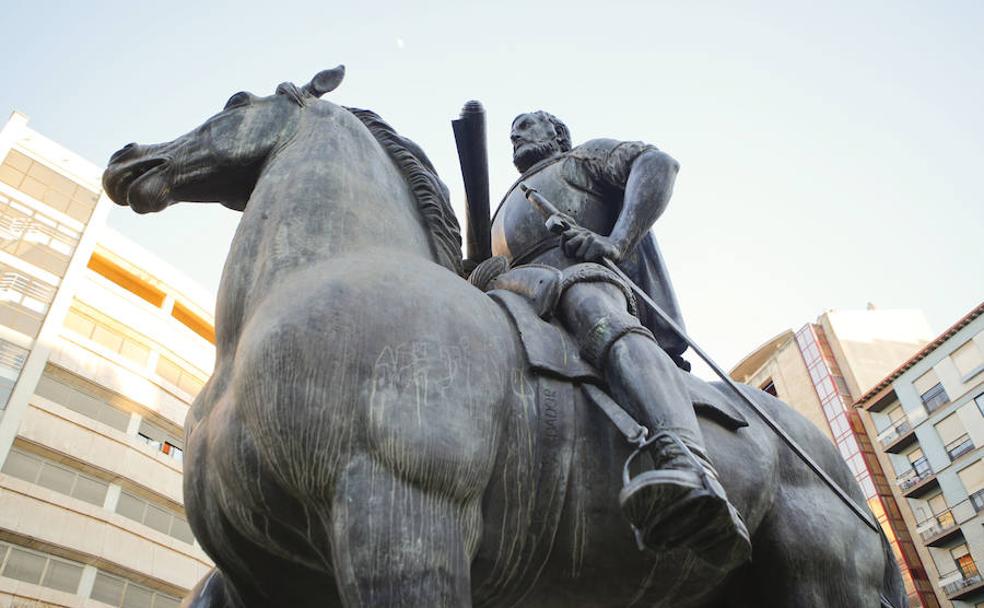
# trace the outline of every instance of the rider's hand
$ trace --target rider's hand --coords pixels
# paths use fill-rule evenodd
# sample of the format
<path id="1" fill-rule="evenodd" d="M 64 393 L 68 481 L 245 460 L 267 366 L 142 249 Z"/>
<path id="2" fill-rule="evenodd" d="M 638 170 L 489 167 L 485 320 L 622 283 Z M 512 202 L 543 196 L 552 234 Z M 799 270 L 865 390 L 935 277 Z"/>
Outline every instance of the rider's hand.
<path id="1" fill-rule="evenodd" d="M 603 258 L 607 258 L 615 262 L 619 262 L 623 254 L 619 247 L 609 238 L 598 234 L 579 226 L 573 226 L 563 232 L 561 236 L 563 250 L 568 257 L 589 261 L 599 261 Z"/>

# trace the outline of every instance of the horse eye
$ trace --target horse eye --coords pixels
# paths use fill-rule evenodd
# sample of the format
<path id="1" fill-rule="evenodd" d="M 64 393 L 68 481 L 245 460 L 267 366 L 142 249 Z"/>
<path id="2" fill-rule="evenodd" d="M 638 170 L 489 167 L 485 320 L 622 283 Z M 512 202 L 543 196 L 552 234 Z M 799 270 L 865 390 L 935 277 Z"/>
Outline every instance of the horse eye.
<path id="1" fill-rule="evenodd" d="M 223 110 L 228 110 L 237 107 L 248 105 L 251 101 L 251 95 L 243 90 L 231 96 L 224 106 Z"/>

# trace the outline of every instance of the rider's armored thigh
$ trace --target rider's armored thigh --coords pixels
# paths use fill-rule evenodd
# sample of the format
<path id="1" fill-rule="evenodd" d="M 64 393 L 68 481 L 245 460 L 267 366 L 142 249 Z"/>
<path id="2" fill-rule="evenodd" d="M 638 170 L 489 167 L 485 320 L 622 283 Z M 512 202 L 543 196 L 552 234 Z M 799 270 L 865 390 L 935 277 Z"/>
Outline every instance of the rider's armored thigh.
<path id="1" fill-rule="evenodd" d="M 582 263 L 563 270 L 559 311 L 563 323 L 575 337 L 585 359 L 602 369 L 609 350 L 617 340 L 628 334 L 639 334 L 655 340 L 650 330 L 644 327 L 638 318 L 635 300 L 629 287 L 615 274 L 599 264 Z"/>
<path id="2" fill-rule="evenodd" d="M 506 290 L 519 294 L 529 301 L 539 316 L 544 319 L 549 319 L 556 311 L 563 289 L 563 273 L 558 269 L 550 266 L 539 264 L 530 264 L 517 267 L 500 274 L 486 283 L 485 290 Z"/>
<path id="3" fill-rule="evenodd" d="M 612 344 L 625 335 L 632 333 L 643 335 L 655 340 L 652 334 L 638 319 L 635 299 L 629 287 L 614 273 L 600 264 L 582 263 L 560 270 L 548 265 L 532 264 L 520 266 L 474 284 L 485 290 L 504 289 L 518 294 L 528 300 L 541 318 L 548 319 L 558 313 L 564 326 L 575 338 L 585 359 L 598 368 L 604 368 L 605 358 Z M 475 273 L 484 274 L 480 265 Z"/>

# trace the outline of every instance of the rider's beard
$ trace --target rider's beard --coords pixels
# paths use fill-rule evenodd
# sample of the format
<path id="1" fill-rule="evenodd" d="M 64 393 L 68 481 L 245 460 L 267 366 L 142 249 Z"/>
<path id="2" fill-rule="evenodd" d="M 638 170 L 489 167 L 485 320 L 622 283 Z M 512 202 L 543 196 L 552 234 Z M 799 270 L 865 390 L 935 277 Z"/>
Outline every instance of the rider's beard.
<path id="1" fill-rule="evenodd" d="M 515 150 L 513 160 L 516 167 L 520 173 L 523 173 L 540 161 L 553 156 L 561 151 L 559 143 L 555 140 L 550 140 L 543 142 L 533 142 L 525 144 Z"/>

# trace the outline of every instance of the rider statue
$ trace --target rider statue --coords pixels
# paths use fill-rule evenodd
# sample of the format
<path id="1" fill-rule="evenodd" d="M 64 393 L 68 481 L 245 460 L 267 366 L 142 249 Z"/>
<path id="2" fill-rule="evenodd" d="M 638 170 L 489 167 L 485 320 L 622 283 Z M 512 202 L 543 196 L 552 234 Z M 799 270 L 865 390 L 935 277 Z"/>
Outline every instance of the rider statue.
<path id="1" fill-rule="evenodd" d="M 667 314 L 682 326 L 677 302 L 651 228 L 668 203 L 679 164 L 652 145 L 598 138 L 573 148 L 568 127 L 550 113 L 539 111 L 520 115 L 512 122 L 511 137 L 514 162 L 522 177 L 509 189 L 492 221 L 492 254 L 504 257 L 512 269 L 497 281 L 495 287 L 523 291 L 522 283 L 541 285 L 545 278 L 559 285 L 560 296 L 552 312 L 574 337 L 584 358 L 601 371 L 613 397 L 649 430 L 648 450 L 655 467 L 632 478 L 619 495 L 620 504 L 641 545 L 655 550 L 686 546 L 705 562 L 726 571 L 746 561 L 751 550 L 747 529 L 738 511 L 731 504 L 704 449 L 703 439 L 682 375 L 689 371 L 689 364 L 681 358 L 687 344 L 646 309 L 637 310 L 631 292 L 617 276 L 596 261 L 608 257 L 659 304 Z M 532 207 L 519 187 L 520 182 L 535 189 L 573 220 L 570 228 L 557 237 L 546 229 L 543 216 Z"/>

